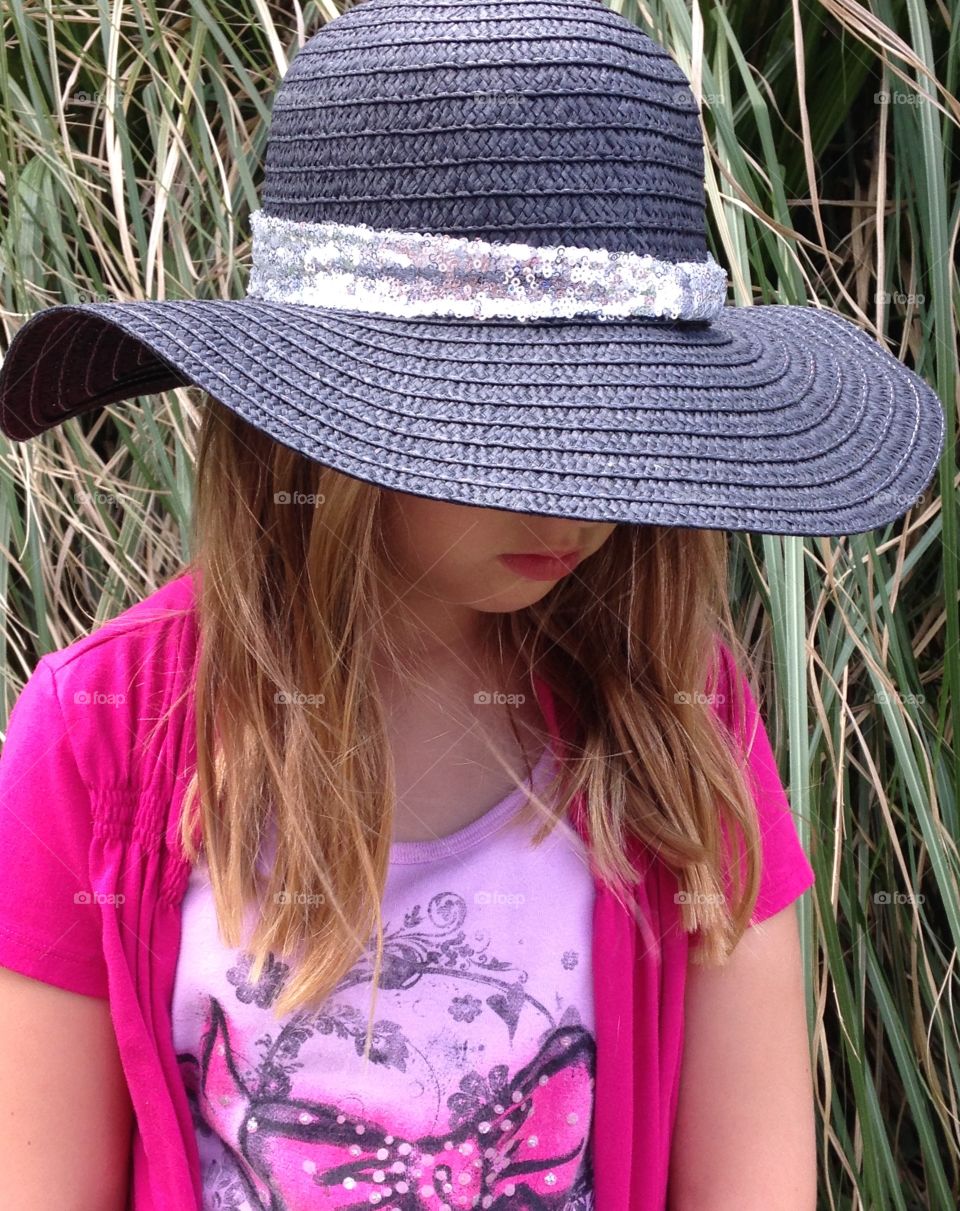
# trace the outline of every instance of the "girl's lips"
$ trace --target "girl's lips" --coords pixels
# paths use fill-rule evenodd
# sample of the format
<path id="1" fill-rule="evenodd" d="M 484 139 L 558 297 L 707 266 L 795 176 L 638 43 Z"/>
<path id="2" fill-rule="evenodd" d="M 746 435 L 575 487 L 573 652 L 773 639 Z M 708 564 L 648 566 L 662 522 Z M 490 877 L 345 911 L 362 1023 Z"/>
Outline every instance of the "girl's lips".
<path id="1" fill-rule="evenodd" d="M 513 571 L 527 578 L 535 580 L 556 580 L 569 573 L 579 561 L 580 556 L 576 554 L 560 559 L 552 556 L 527 554 L 500 555 L 500 560 Z"/>

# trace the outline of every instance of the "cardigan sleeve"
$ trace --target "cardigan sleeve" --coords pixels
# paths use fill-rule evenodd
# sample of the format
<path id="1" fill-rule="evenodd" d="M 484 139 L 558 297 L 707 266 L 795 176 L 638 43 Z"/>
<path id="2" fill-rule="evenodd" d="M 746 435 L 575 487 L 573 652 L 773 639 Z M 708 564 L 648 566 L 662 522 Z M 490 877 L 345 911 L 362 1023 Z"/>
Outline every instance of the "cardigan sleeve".
<path id="1" fill-rule="evenodd" d="M 724 649 L 727 688 L 731 671 L 735 673 L 743 695 L 743 718 L 738 718 L 737 739 L 741 753 L 749 745 L 745 774 L 756 804 L 761 848 L 760 883 L 756 905 L 750 921 L 751 925 L 759 923 L 785 908 L 815 883 L 815 874 L 799 838 L 791 806 L 779 774 L 770 739 L 745 676 L 736 666 L 728 651 Z M 732 703 L 728 702 L 725 714 L 728 718 Z M 738 837 L 741 853 L 744 843 Z"/>
<path id="2" fill-rule="evenodd" d="M 43 656 L 37 664 L 11 709 L 0 761 L 0 965 L 55 986 L 91 996 L 107 997 L 107 971 L 102 949 L 101 912 L 90 884 L 89 861 L 92 826 L 91 798 L 78 769 L 48 658 Z"/>

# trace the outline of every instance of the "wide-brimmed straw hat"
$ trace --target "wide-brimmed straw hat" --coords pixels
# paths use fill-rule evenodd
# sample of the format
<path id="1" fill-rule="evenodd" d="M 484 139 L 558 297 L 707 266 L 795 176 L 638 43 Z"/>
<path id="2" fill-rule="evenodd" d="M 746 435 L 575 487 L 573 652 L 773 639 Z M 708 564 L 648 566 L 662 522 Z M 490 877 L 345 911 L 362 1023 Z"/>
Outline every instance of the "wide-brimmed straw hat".
<path id="1" fill-rule="evenodd" d="M 274 97 L 260 208 L 251 215 L 252 267 L 244 299 L 102 302 L 48 307 L 21 326 L 0 369 L 0 430 L 19 441 L 103 405 L 192 383 L 281 443 L 342 472 L 395 490 L 464 504 L 579 519 L 810 535 L 866 532 L 900 517 L 928 486 L 942 450 L 946 420 L 934 390 L 852 321 L 814 305 L 729 305 L 726 273 L 707 250 L 703 133 L 689 82 L 668 51 L 597 0 L 365 0 L 326 25 L 299 50 Z"/>

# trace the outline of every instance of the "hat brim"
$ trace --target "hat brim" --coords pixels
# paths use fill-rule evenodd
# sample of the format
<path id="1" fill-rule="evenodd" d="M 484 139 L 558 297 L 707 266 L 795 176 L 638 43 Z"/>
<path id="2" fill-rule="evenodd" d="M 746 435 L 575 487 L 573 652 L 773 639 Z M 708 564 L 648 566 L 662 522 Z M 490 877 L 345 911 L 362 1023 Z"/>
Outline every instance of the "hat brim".
<path id="1" fill-rule="evenodd" d="M 928 486 L 943 448 L 946 417 L 931 387 L 850 320 L 818 307 L 781 304 L 727 306 L 714 321 L 561 319 L 535 322 L 394 317 L 249 298 L 238 300 L 182 300 L 60 305 L 41 311 L 20 327 L 0 368 L 0 431 L 20 441 L 105 404 L 192 383 L 286 446 L 346 474 L 399 491 L 475 506 L 581 519 L 817 536 L 862 533 L 900 518 Z"/>

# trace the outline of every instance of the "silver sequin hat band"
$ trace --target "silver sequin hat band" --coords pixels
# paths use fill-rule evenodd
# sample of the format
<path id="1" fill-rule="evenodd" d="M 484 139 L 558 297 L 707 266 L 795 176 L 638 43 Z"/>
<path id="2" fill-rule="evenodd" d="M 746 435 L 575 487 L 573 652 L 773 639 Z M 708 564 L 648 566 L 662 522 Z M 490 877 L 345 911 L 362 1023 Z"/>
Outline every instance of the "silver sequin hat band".
<path id="1" fill-rule="evenodd" d="M 258 209 L 250 215 L 253 240 L 253 262 L 247 293 L 249 298 L 368 312 L 397 317 L 450 316 L 469 319 L 510 318 L 521 320 L 578 316 L 615 319 L 634 316 L 710 320 L 720 315 L 727 296 L 727 274 L 708 252 L 706 261 L 672 262 L 634 253 L 562 245 L 536 246 L 334 223 L 302 222 L 271 216 Z"/>

